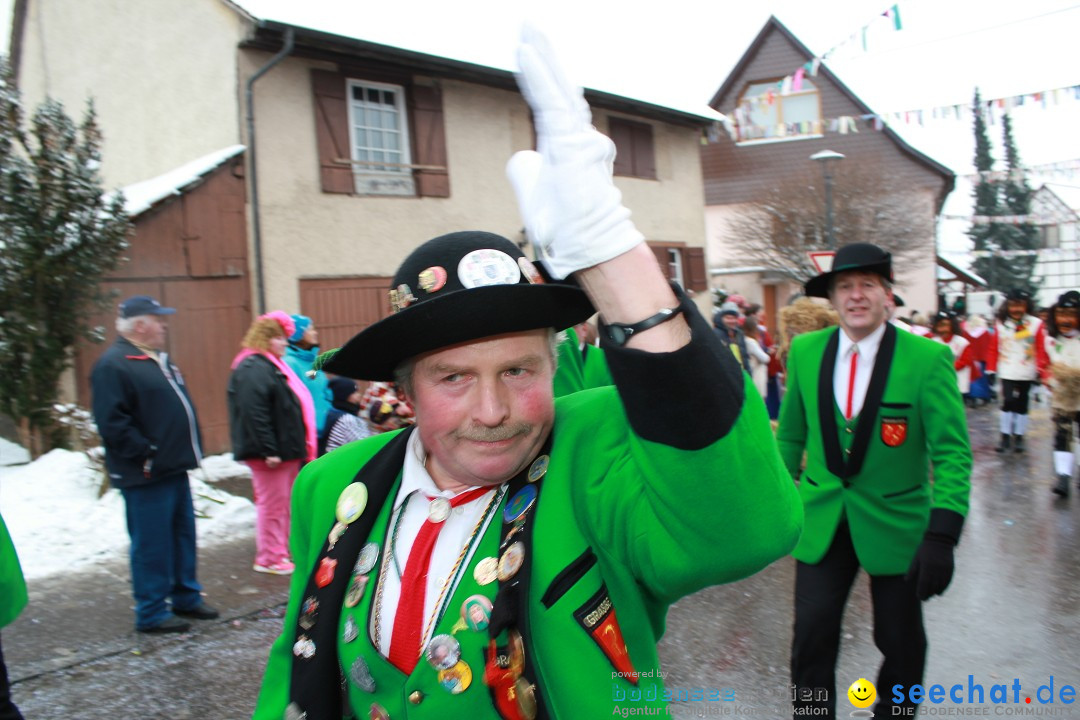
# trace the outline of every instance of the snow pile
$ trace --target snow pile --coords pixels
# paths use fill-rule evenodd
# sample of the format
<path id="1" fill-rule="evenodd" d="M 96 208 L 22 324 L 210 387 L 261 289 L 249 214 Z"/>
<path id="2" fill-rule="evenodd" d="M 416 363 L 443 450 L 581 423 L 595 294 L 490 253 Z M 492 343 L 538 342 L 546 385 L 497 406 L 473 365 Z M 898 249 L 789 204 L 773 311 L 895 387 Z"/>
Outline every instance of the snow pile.
<path id="1" fill-rule="evenodd" d="M 101 495 L 103 475 L 86 454 L 56 449 L 25 466 L 0 468 L 0 510 L 11 534 L 27 579 L 35 579 L 98 561 L 126 556 L 129 547 L 123 498 L 119 490 L 111 489 Z M 196 516 L 197 535 L 201 544 L 252 532 L 254 525 L 254 507 L 247 499 L 228 494 L 206 483 L 198 470 L 190 474 Z M 224 455 L 204 460 L 210 479 L 241 474 L 246 468 Z"/>
<path id="2" fill-rule="evenodd" d="M 28 463 L 30 459 L 29 452 L 17 444 L 11 442 L 3 438 L 0 438 L 0 466 L 16 465 Z"/>

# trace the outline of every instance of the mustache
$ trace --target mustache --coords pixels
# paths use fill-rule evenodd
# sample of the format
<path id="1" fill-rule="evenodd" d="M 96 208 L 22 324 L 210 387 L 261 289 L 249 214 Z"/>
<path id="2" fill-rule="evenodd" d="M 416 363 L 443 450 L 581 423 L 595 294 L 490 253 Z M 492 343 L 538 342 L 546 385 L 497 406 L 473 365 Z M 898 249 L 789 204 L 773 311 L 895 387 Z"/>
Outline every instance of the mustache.
<path id="1" fill-rule="evenodd" d="M 477 442 L 497 442 L 511 439 L 519 435 L 525 435 L 532 431 L 533 426 L 528 423 L 512 423 L 491 427 L 482 426 L 469 428 L 455 433 L 458 439 Z"/>

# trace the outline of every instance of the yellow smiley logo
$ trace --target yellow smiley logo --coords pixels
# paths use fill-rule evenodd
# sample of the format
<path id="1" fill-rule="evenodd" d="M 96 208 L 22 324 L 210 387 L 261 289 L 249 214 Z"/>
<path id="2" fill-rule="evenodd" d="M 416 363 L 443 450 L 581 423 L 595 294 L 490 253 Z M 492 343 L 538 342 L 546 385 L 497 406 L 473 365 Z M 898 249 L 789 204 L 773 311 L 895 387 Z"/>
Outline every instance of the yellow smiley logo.
<path id="1" fill-rule="evenodd" d="M 876 689 L 874 685 L 864 678 L 860 678 L 849 687 L 848 692 L 848 696 L 851 703 L 858 708 L 865 708 L 870 706 L 876 698 Z"/>

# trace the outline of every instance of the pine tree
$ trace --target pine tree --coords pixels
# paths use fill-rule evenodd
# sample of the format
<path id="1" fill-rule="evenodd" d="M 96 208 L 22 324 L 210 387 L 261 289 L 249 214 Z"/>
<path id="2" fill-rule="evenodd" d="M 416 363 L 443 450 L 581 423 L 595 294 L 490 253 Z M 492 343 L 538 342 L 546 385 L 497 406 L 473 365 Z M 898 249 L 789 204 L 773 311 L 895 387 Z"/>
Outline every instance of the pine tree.
<path id="1" fill-rule="evenodd" d="M 1009 179 L 1000 182 L 991 176 L 994 164 L 985 119 L 986 111 L 976 88 L 973 105 L 975 144 L 975 167 L 980 177 L 974 192 L 974 215 L 979 216 L 994 216 L 1029 214 L 1031 192 L 1025 180 L 1016 181 L 1022 172 L 1011 131 L 1011 119 L 1006 115 L 1003 122 L 1006 157 Z M 1034 255 L 1017 254 L 1016 252 L 1038 247 L 1038 233 L 1034 227 L 999 223 L 973 224 L 968 233 L 974 243 L 974 250 L 989 254 L 977 257 L 973 264 L 973 270 L 987 281 L 991 289 L 1003 294 L 1014 288 L 1022 288 L 1034 292 L 1031 276 L 1036 260 Z"/>
<path id="2" fill-rule="evenodd" d="M 120 194 L 104 195 L 99 175 L 101 139 L 92 103 L 88 105 L 82 124 L 77 127 L 57 101 L 48 99 L 36 109 L 26 129 L 21 99 L 6 61 L 0 58 L 0 411 L 17 421 L 21 440 L 35 457 L 56 443 L 59 435 L 52 410 L 59 396 L 59 378 L 71 362 L 74 345 L 80 337 L 93 335 L 88 326 L 88 316 L 104 302 L 99 280 L 121 260 L 131 228 Z"/>
<path id="3" fill-rule="evenodd" d="M 1002 229 L 1003 245 L 1015 251 L 1032 251 L 1028 254 L 1017 254 L 1009 258 L 1014 283 L 1011 287 L 1024 289 L 1031 293 L 1033 297 L 1037 294 L 1038 283 L 1034 281 L 1032 275 L 1037 262 L 1037 251 L 1040 245 L 1040 237 L 1037 227 L 1029 223 L 1025 223 L 1018 225 L 1005 225 Z M 1006 214 L 1025 216 L 1030 214 L 1032 192 L 1021 164 L 1013 136 L 1011 117 L 1006 113 L 1003 124 L 1003 137 L 1008 173 L 1002 188 L 1002 196 Z"/>

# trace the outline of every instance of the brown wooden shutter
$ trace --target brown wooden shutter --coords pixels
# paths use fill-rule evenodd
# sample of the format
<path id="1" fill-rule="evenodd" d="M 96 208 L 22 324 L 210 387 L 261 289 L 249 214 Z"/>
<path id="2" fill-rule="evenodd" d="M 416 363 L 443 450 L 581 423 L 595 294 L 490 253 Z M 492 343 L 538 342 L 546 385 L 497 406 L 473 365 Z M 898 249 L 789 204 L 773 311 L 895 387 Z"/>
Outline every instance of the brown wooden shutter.
<path id="1" fill-rule="evenodd" d="M 447 165 L 447 149 L 441 91 L 437 88 L 426 86 L 414 85 L 409 88 L 410 114 L 414 150 L 413 163 L 422 166 L 433 166 L 441 169 L 424 168 L 413 170 L 418 195 L 432 197 L 450 197 L 450 189 Z"/>
<path id="2" fill-rule="evenodd" d="M 656 175 L 653 135 L 653 128 L 646 124 L 634 124 L 632 128 L 634 141 L 633 145 L 634 171 L 635 176 L 644 178 L 655 179 Z"/>
<path id="3" fill-rule="evenodd" d="M 337 161 L 351 159 L 345 77 L 338 73 L 321 70 L 311 70 L 316 118 L 316 137 L 319 157 L 322 192 L 351 194 L 355 192 L 355 185 L 351 166 Z"/>
<path id="4" fill-rule="evenodd" d="M 684 277 L 687 291 L 702 292 L 708 289 L 708 277 L 706 265 L 704 247 L 687 247 L 682 249 Z"/>
<path id="5" fill-rule="evenodd" d="M 633 140 L 631 128 L 625 123 L 614 118 L 609 118 L 609 134 L 616 147 L 616 156 L 613 170 L 614 174 L 626 176 L 633 175 Z"/>

